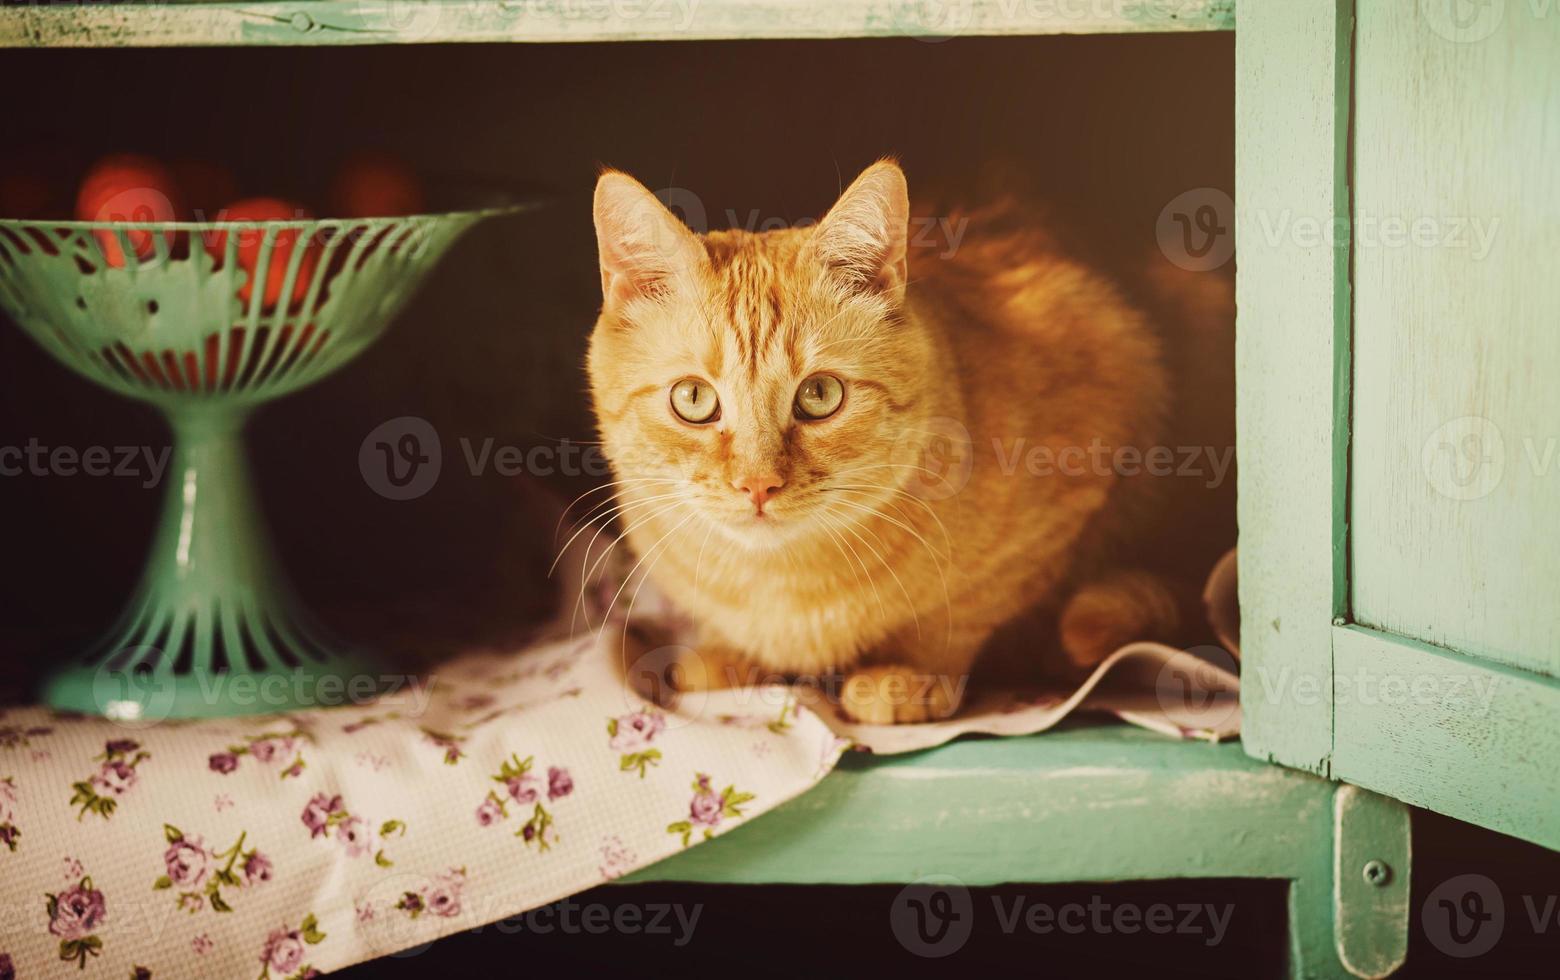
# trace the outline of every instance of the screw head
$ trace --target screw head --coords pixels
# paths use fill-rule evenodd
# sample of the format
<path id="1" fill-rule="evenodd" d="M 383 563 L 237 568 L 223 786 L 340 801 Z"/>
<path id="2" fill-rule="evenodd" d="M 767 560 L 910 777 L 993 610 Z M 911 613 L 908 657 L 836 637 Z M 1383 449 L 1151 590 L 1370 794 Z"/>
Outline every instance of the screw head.
<path id="1" fill-rule="evenodd" d="M 1379 860 L 1371 860 L 1363 867 L 1363 878 L 1369 883 L 1377 887 L 1385 886 L 1391 880 L 1392 874 L 1390 866 Z"/>

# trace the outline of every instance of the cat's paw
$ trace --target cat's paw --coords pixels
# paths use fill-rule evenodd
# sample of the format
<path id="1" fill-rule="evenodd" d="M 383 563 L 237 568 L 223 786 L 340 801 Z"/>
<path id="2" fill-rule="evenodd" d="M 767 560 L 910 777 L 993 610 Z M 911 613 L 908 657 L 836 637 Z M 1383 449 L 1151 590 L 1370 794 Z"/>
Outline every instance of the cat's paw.
<path id="1" fill-rule="evenodd" d="M 840 707 L 851 720 L 861 724 L 906 724 L 942 720 L 957 711 L 961 691 L 945 676 L 899 666 L 878 666 L 859 669 L 848 675 L 841 689 Z"/>
<path id="2" fill-rule="evenodd" d="M 1146 572 L 1123 571 L 1083 586 L 1070 597 L 1061 614 L 1058 626 L 1062 648 L 1075 667 L 1089 671 L 1122 646 L 1135 641 L 1168 639 L 1180 623 L 1176 598 L 1159 578 Z"/>

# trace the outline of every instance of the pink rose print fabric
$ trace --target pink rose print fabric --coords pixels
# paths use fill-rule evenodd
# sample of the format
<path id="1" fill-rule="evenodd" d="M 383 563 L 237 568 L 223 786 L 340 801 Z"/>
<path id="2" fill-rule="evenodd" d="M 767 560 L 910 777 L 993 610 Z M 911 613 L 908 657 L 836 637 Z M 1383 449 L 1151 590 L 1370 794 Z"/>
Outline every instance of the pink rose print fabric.
<path id="1" fill-rule="evenodd" d="M 0 878 L 19 912 L 0 921 L 0 977 L 209 978 L 304 980 L 529 910 L 633 872 L 756 818 L 816 784 L 848 747 L 814 714 L 779 690 L 722 693 L 689 712 L 651 704 L 624 686 L 620 632 L 538 643 L 527 650 L 466 656 L 371 704 L 281 715 L 131 724 L 21 707 L 0 708 Z M 731 718 L 754 718 L 751 728 L 735 728 Z"/>
<path id="2" fill-rule="evenodd" d="M 313 741 L 313 736 L 304 728 L 294 727 L 286 730 L 245 735 L 241 743 L 229 745 L 227 749 L 211 754 L 208 760 L 209 768 L 214 772 L 226 774 L 236 771 L 246 757 L 262 766 L 274 769 L 280 779 L 296 778 L 302 775 L 307 765 L 302 747 Z"/>
<path id="3" fill-rule="evenodd" d="M 653 745 L 656 738 L 666 727 L 665 716 L 659 711 L 647 707 L 633 713 L 609 719 L 607 725 L 610 748 L 622 753 L 619 762 L 619 769 L 624 772 L 636 771 L 640 777 L 644 779 L 648 767 L 659 765 L 662 758 L 660 750 Z"/>
<path id="4" fill-rule="evenodd" d="M 80 807 L 77 814 L 78 821 L 91 813 L 105 819 L 112 816 L 119 804 L 120 799 L 132 790 L 138 781 L 137 767 L 151 755 L 142 749 L 140 743 L 132 739 L 111 739 L 105 743 L 103 753 L 92 760 L 99 763 L 96 773 L 73 784 L 74 794 L 71 799 L 71 805 Z"/>
<path id="5" fill-rule="evenodd" d="M 701 832 L 704 839 L 711 839 L 724 820 L 744 816 L 741 806 L 754 799 L 754 794 L 736 791 L 735 786 L 728 786 L 717 793 L 714 789 L 710 775 L 698 773 L 693 783 L 693 795 L 688 807 L 688 815 L 685 819 L 671 823 L 667 828 L 669 833 L 680 835 L 683 847 L 689 846 L 696 832 Z"/>
<path id="6" fill-rule="evenodd" d="M 88 959 L 99 956 L 105 944 L 96 934 L 107 917 L 106 899 L 102 891 L 94 887 L 90 877 L 83 877 L 73 886 L 57 894 L 47 894 L 48 931 L 50 935 L 59 938 L 58 958 L 62 961 L 72 962 L 84 970 Z"/>
<path id="7" fill-rule="evenodd" d="M 322 943 L 327 937 L 319 930 L 317 919 L 313 914 L 308 914 L 294 930 L 284 926 L 270 932 L 261 951 L 259 980 L 307 980 L 320 975 L 320 971 L 305 962 L 309 947 Z"/>
<path id="8" fill-rule="evenodd" d="M 270 859 L 256 848 L 244 849 L 247 833 L 241 832 L 235 842 L 225 850 L 210 850 L 199 836 L 187 836 L 173 825 L 164 825 L 163 832 L 168 846 L 163 856 L 165 873 L 153 883 L 153 890 L 172 890 L 176 891 L 178 908 L 193 914 L 208 908 L 217 912 L 232 912 L 233 908 L 221 893 L 224 887 L 234 890 L 245 889 L 270 881 L 274 870 Z"/>
<path id="9" fill-rule="evenodd" d="M 394 863 L 386 856 L 383 844 L 391 838 L 405 835 L 406 827 L 402 821 L 395 819 L 386 820 L 375 829 L 365 818 L 345 810 L 341 795 L 329 796 L 318 792 L 308 801 L 300 817 L 311 838 L 334 838 L 349 857 L 356 858 L 372 854 L 377 865 L 388 868 Z"/>

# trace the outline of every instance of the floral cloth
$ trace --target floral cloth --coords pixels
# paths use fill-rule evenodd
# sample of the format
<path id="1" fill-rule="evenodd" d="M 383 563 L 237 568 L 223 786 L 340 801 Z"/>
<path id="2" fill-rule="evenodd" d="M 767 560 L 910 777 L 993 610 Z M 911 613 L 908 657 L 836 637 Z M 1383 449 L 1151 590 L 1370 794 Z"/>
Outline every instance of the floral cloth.
<path id="1" fill-rule="evenodd" d="M 987 692 L 949 721 L 909 726 L 853 726 L 816 690 L 773 687 L 672 697 L 664 686 L 666 662 L 680 647 L 637 648 L 618 626 L 513 653 L 469 656 L 369 705 L 269 716 L 148 724 L 62 716 L 37 707 L 0 709 L 0 882 L 7 900 L 0 921 L 0 980 L 41 977 L 222 977 L 301 980 L 527 911 L 629 873 L 743 824 L 809 788 L 827 775 L 847 746 L 890 753 L 927 748 L 968 732 L 1013 735 L 1042 731 L 1080 708 L 1100 710 L 1175 737 L 1217 739 L 1237 735 L 1240 721 L 1234 655 L 1234 561 L 1219 566 L 1205 599 L 1227 648 L 1189 653 L 1149 642 L 1123 646 L 1074 692 Z"/>
<path id="2" fill-rule="evenodd" d="M 7 902 L 0 928 L 0 977 L 223 977 L 301 980 L 522 912 L 595 886 L 739 826 L 817 783 L 848 744 L 785 691 L 751 692 L 691 716 L 671 714 L 631 693 L 622 681 L 620 634 L 610 630 L 588 637 L 544 643 L 521 655 L 471 655 L 373 704 L 272 716 L 147 724 L 63 716 L 38 707 L 0 709 L 0 876 Z"/>

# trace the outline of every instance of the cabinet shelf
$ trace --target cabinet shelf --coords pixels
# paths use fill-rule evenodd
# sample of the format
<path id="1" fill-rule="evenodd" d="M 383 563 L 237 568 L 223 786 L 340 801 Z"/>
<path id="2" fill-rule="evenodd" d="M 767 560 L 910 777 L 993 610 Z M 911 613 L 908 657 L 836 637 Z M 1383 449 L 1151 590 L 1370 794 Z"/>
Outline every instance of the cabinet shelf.
<path id="1" fill-rule="evenodd" d="M 930 40 L 958 36 L 1139 33 L 1233 30 L 1235 0 L 507 0 L 262 0 L 250 3 L 204 0 L 182 3 L 23 4 L 0 7 L 0 47 L 75 47 L 270 46 L 498 42 L 572 42 L 869 37 L 912 36 Z"/>

